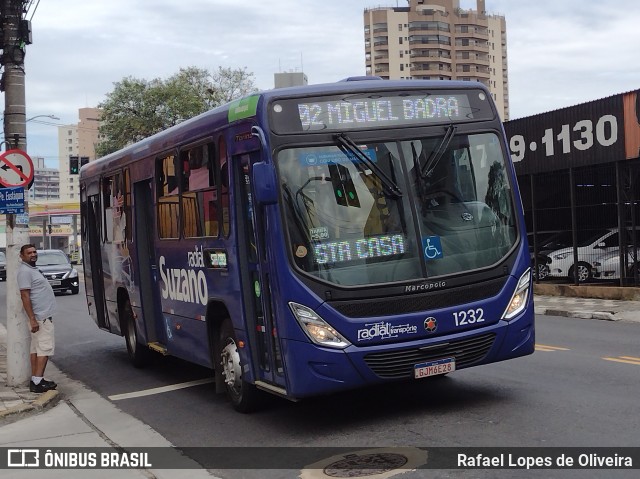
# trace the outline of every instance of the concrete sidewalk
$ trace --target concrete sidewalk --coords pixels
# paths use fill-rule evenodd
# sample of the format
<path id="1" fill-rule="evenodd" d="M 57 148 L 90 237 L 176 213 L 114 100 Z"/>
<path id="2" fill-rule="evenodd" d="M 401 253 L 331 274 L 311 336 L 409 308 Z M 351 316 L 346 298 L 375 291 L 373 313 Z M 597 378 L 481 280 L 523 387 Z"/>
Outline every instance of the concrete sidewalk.
<path id="1" fill-rule="evenodd" d="M 0 447 L 93 447 L 124 448 L 147 447 L 172 447 L 170 443 L 158 433 L 137 419 L 121 411 L 111 402 L 85 387 L 82 383 L 68 378 L 50 362 L 47 369 L 48 376 L 59 384 L 58 389 L 42 394 L 30 393 L 28 387 L 7 387 L 6 328 L 0 323 Z M 640 322 L 640 301 L 633 301 L 540 295 L 536 294 L 534 298 L 536 314 L 599 320 Z M 173 449 L 167 449 L 167 454 L 175 454 L 176 464 L 184 464 L 185 469 L 97 470 L 13 470 L 16 477 L 25 478 L 109 478 L 214 478 L 208 471 L 200 469 L 198 464 Z"/>
<path id="2" fill-rule="evenodd" d="M 575 318 L 590 319 L 613 321 L 625 321 L 640 322 L 640 301 L 631 301 L 608 299 L 602 299 L 558 296 L 534 295 L 534 301 L 535 313 L 541 315 L 571 317 Z"/>
<path id="3" fill-rule="evenodd" d="M 12 477 L 29 479 L 34 478 L 60 479 L 87 478 L 144 479 L 157 478 L 198 479 L 215 477 L 188 457 L 184 456 L 157 432 L 137 419 L 121 411 L 111 402 L 85 387 L 82 383 L 70 379 L 50 362 L 47 368 L 48 375 L 59 384 L 57 390 L 41 394 L 29 393 L 28 386 L 14 388 L 6 386 L 6 328 L 0 323 L 0 447 L 25 448 L 90 447 L 111 448 L 115 451 L 120 448 L 165 447 L 166 454 L 171 456 L 171 462 L 181 469 L 34 469 L 13 469 L 0 471 L 0 476 L 10 472 Z"/>

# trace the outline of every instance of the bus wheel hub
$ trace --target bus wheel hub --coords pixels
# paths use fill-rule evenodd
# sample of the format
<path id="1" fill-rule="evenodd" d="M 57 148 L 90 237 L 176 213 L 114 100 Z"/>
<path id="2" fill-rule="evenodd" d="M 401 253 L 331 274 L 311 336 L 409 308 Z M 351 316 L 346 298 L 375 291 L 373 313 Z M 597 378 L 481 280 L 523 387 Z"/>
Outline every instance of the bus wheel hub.
<path id="1" fill-rule="evenodd" d="M 229 339 L 227 344 L 221 352 L 221 359 L 222 371 L 225 378 L 225 383 L 230 387 L 238 387 L 241 380 L 241 374 L 240 357 L 235 343 L 233 340 Z"/>

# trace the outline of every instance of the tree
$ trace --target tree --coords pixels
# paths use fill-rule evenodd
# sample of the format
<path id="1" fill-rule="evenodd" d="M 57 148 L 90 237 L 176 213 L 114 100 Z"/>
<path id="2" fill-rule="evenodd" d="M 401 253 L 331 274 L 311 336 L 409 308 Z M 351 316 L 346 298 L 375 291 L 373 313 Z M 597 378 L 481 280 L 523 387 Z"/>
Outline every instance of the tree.
<path id="1" fill-rule="evenodd" d="M 99 131 L 101 140 L 95 149 L 98 157 L 108 154 L 218 106 L 256 91 L 253 75 L 244 69 L 219 68 L 215 73 L 195 67 L 182 68 L 177 73 L 165 80 L 159 79 L 148 80 L 126 77 L 114 84 L 114 89 L 98 107 L 102 109 Z"/>

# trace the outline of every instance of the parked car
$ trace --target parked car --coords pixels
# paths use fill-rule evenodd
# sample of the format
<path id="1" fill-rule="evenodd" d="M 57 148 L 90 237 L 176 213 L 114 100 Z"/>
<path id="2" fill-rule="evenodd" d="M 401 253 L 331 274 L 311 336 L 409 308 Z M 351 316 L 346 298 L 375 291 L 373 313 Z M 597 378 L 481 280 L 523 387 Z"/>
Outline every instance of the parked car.
<path id="1" fill-rule="evenodd" d="M 77 270 L 72 266 L 68 257 L 62 250 L 37 250 L 38 258 L 36 264 L 38 268 L 49 282 L 55 292 L 63 292 L 69 290 L 73 294 L 78 294 L 79 290 L 79 279 Z"/>
<path id="2" fill-rule="evenodd" d="M 538 266 L 535 272 L 534 233 L 528 233 L 528 242 L 532 268 L 534 268 L 534 274 L 536 279 L 543 280 L 548 277 L 550 271 L 549 264 L 551 260 L 548 254 L 554 251 L 569 246 L 572 242 L 571 231 L 565 231 L 561 232 L 540 232 L 536 233 L 535 238 L 538 248 L 537 262 Z"/>
<path id="3" fill-rule="evenodd" d="M 581 232 L 578 238 L 577 249 L 578 263 L 577 261 L 577 276 L 579 282 L 584 282 L 590 280 L 593 276 L 593 263 L 608 254 L 610 254 L 619 249 L 619 235 L 617 227 L 608 229 L 591 230 L 589 235 L 584 236 L 585 232 Z M 550 270 L 549 277 L 560 277 L 573 279 L 574 273 L 574 264 L 573 247 L 567 247 L 554 251 L 548 255 L 551 259 L 549 265 Z M 629 234 L 631 230 L 627 229 L 624 240 L 629 244 L 631 243 Z"/>
<path id="4" fill-rule="evenodd" d="M 7 276 L 6 275 L 6 256 L 4 252 L 0 252 L 0 281 L 6 281 Z"/>
<path id="5" fill-rule="evenodd" d="M 594 260 L 592 271 L 594 278 L 606 280 L 620 279 L 620 250 L 616 250 L 602 256 L 595 261 Z M 640 271 L 640 251 L 634 251 L 633 248 L 629 248 L 627 252 L 626 265 L 625 263 L 626 272 L 625 277 L 629 277 L 633 278 L 636 270 Z"/>
<path id="6" fill-rule="evenodd" d="M 536 267 L 536 257 L 533 252 L 530 253 L 531 261 L 531 266 L 534 270 L 534 278 L 538 280 L 543 280 L 548 277 L 549 273 L 549 268 L 550 258 L 543 254 L 537 254 L 537 270 Z"/>
<path id="7" fill-rule="evenodd" d="M 568 230 L 569 231 L 551 232 L 538 232 L 535 239 L 537 240 L 538 246 L 538 253 L 548 256 L 552 252 L 564 248 L 572 246 L 573 241 L 572 238 L 572 231 Z M 530 252 L 533 252 L 534 248 L 534 233 L 528 233 L 528 239 Z"/>

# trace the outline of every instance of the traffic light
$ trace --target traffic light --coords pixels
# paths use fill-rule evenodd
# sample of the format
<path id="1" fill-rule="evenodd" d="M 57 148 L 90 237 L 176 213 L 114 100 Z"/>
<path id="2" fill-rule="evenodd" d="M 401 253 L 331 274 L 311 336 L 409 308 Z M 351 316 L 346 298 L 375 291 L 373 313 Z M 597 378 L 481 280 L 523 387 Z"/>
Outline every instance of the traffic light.
<path id="1" fill-rule="evenodd" d="M 80 157 L 80 168 L 89 162 L 89 157 L 85 156 L 81 156 L 83 157 Z"/>
<path id="2" fill-rule="evenodd" d="M 79 174 L 79 157 L 77 156 L 69 156 L 69 174 L 71 175 L 75 175 Z"/>
<path id="3" fill-rule="evenodd" d="M 344 206 L 360 207 L 360 204 L 356 189 L 352 178 L 347 168 L 338 164 L 329 164 L 328 166 L 337 204 Z"/>

